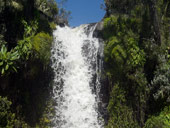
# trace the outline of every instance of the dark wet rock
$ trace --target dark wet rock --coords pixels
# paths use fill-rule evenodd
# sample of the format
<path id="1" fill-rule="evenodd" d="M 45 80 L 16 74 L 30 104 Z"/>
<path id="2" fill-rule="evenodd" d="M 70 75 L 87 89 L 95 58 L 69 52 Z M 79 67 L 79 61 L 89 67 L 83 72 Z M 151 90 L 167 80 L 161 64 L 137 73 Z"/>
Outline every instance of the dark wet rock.
<path id="1" fill-rule="evenodd" d="M 94 37 L 99 38 L 103 38 L 102 33 L 104 27 L 104 23 L 105 22 L 102 21 L 98 22 L 93 34 Z"/>
<path id="2" fill-rule="evenodd" d="M 103 53 L 104 49 L 104 45 L 103 34 L 102 34 L 104 27 L 104 21 L 99 21 L 101 22 L 98 22 L 95 29 L 93 33 L 93 36 L 96 38 L 98 38 L 99 42 L 98 58 L 98 62 L 97 62 L 99 67 L 97 68 L 101 69 L 100 74 L 101 72 L 100 81 L 101 86 L 100 91 L 100 101 L 101 101 L 98 105 L 99 109 L 98 107 L 100 113 L 102 116 L 104 120 L 105 124 L 107 124 L 109 117 L 108 113 L 107 108 L 109 101 L 109 96 L 110 98 L 109 91 L 109 82 L 105 74 L 104 67 L 104 55 Z"/>
<path id="3" fill-rule="evenodd" d="M 57 19 L 57 23 L 60 27 L 69 26 L 68 21 L 66 19 L 59 17 Z"/>
<path id="4" fill-rule="evenodd" d="M 101 83 L 100 96 L 101 104 L 99 104 L 99 111 L 101 114 L 104 120 L 105 124 L 109 123 L 108 122 L 109 116 L 107 109 L 109 101 L 110 94 L 109 93 L 109 82 L 106 76 L 105 75 L 104 71 L 102 71 L 102 75 L 103 74 L 101 77 L 100 82 Z"/>
<path id="5" fill-rule="evenodd" d="M 88 25 L 88 26 L 84 28 L 84 33 L 85 31 L 86 35 L 89 35 L 91 31 L 91 28 L 95 26 L 97 24 L 95 23 L 91 23 L 89 24 Z"/>

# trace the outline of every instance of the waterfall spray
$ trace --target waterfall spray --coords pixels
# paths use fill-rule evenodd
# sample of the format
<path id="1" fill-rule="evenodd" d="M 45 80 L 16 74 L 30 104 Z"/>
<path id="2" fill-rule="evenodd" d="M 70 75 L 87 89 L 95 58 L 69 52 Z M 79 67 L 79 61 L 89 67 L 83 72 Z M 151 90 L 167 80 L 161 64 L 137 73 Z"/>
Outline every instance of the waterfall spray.
<path id="1" fill-rule="evenodd" d="M 54 120 L 55 124 L 55 128 L 103 128 L 103 122 L 101 119 L 100 113 L 98 111 L 98 104 L 100 101 L 99 95 L 100 89 L 99 75 L 100 67 L 98 61 L 99 44 L 99 40 L 93 37 L 93 32 L 96 25 L 82 25 L 79 27 L 74 28 L 66 27 L 59 27 L 54 31 L 54 35 L 55 39 L 51 52 L 53 53 L 51 58 L 52 62 L 52 66 L 55 75 L 54 80 L 54 85 L 53 89 L 54 97 L 53 97 L 56 103 L 55 108 L 56 115 Z"/>

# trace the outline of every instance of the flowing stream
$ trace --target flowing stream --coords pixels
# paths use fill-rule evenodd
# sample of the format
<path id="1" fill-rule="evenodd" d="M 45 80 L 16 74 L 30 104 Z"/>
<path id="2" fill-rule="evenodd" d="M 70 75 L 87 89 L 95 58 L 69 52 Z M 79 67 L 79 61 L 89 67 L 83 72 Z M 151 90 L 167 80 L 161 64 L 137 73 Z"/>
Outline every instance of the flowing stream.
<path id="1" fill-rule="evenodd" d="M 55 73 L 54 80 L 54 87 L 53 92 L 54 96 L 53 97 L 56 103 L 55 108 L 56 115 L 54 120 L 55 124 L 55 128 L 103 128 L 103 122 L 101 116 L 99 112 L 100 96 L 99 97 L 100 89 L 100 76 L 99 78 L 100 71 L 101 61 L 99 57 L 101 53 L 99 39 L 93 37 L 93 33 L 95 29 L 96 25 L 95 24 L 91 25 L 82 25 L 79 27 L 73 28 L 67 27 L 57 27 L 53 34 L 55 38 L 52 50 L 51 49 L 52 55 L 51 59 L 52 61 L 52 67 Z"/>

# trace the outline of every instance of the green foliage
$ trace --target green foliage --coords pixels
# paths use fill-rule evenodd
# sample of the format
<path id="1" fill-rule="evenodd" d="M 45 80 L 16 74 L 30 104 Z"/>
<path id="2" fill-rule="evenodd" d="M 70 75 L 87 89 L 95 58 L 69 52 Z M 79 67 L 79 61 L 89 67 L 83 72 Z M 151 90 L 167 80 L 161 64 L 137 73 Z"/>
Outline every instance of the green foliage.
<path id="1" fill-rule="evenodd" d="M 33 41 L 32 46 L 33 44 L 33 49 L 38 53 L 37 57 L 43 62 L 45 63 L 43 64 L 48 64 L 50 59 L 51 54 L 50 51 L 52 40 L 53 40 L 51 36 L 50 35 L 43 32 L 42 32 L 40 33 L 39 33 L 33 37 Z"/>
<path id="2" fill-rule="evenodd" d="M 169 128 L 170 126 L 170 107 L 165 107 L 163 111 L 158 115 L 154 116 L 151 116 L 146 122 L 144 128 Z"/>
<path id="3" fill-rule="evenodd" d="M 123 121 L 123 117 L 127 117 L 125 113 L 130 113 L 132 119 L 137 120 L 140 127 L 143 127 L 146 120 L 145 128 L 169 128 L 169 115 L 165 113 L 169 113 L 167 109 L 164 114 L 162 111 L 159 115 L 155 115 L 151 117 L 147 120 L 148 114 L 150 115 L 154 114 L 158 112 L 167 105 L 169 105 L 170 99 L 170 84 L 169 78 L 170 74 L 169 71 L 170 63 L 169 59 L 170 47 L 170 33 L 169 29 L 170 25 L 170 2 L 167 0 L 122 0 L 105 0 L 106 6 L 107 15 L 108 17 L 104 19 L 104 25 L 103 36 L 105 40 L 105 46 L 104 50 L 105 58 L 104 57 L 106 74 L 109 79 L 109 88 L 117 95 L 121 97 L 117 92 L 124 95 L 125 100 L 123 101 L 118 97 L 114 96 L 114 100 L 111 96 L 109 104 L 109 114 L 112 115 L 109 121 L 108 127 L 114 128 L 117 127 L 127 127 L 121 125 L 125 124 L 118 120 L 118 116 Z M 116 100 L 120 101 L 119 108 L 121 113 L 113 116 L 112 113 L 118 113 L 115 102 Z M 116 86 L 123 92 L 114 91 L 115 87 L 115 83 L 120 83 Z M 121 112 L 125 110 L 129 112 Z M 164 51 L 168 48 L 167 52 Z M 130 128 L 134 126 L 128 126 Z M 117 122 L 121 122 L 120 124 Z M 167 124 L 164 122 L 168 122 Z"/>
<path id="4" fill-rule="evenodd" d="M 1 12 L 1 8 L 4 7 L 3 10 L 5 7 L 9 7 L 9 8 L 21 11 L 23 8 L 23 7 L 20 1 L 14 0 L 1 0 L 0 5 L 0 10 Z"/>
<path id="5" fill-rule="evenodd" d="M 164 100 L 168 102 L 170 102 L 170 77 L 169 79 L 170 73 L 170 64 L 166 59 L 164 55 L 160 56 L 159 55 L 159 59 L 161 64 L 158 66 L 157 67 L 153 80 L 151 83 L 151 90 L 155 91 L 154 92 L 153 95 L 156 101 L 157 100 Z"/>
<path id="6" fill-rule="evenodd" d="M 12 103 L 11 102 L 6 99 L 8 98 L 2 98 L 0 95 L 0 127 L 4 127 L 8 125 L 8 121 L 10 117 L 8 113 L 9 113 L 10 110 L 9 110 Z M 13 118 L 13 115 L 12 116 Z"/>
<path id="7" fill-rule="evenodd" d="M 70 17 L 71 13 L 71 12 L 67 10 L 66 10 L 64 6 L 65 6 L 65 3 L 69 0 L 61 0 L 59 3 L 59 12 L 58 17 L 64 21 L 64 23 L 67 23 L 68 25 L 68 21 L 71 19 L 71 15 Z M 57 20 L 57 22 L 58 22 L 58 21 Z"/>
<path id="8" fill-rule="evenodd" d="M 71 12 L 66 10 L 63 8 L 60 9 L 59 18 L 60 16 L 61 20 L 62 18 L 65 23 L 69 23 L 68 22 L 71 18 L 70 14 L 71 16 Z"/>
<path id="9" fill-rule="evenodd" d="M 10 50 L 12 51 L 8 52 L 6 47 L 5 46 L 4 44 L 1 48 L 0 55 L 0 69 L 1 75 L 7 75 L 11 72 L 13 71 L 17 72 L 17 67 L 16 62 L 19 58 L 20 57 L 18 51 Z"/>
<path id="10" fill-rule="evenodd" d="M 43 12 L 46 13 L 46 11 L 50 10 L 49 9 L 47 5 L 47 0 L 36 0 L 35 3 L 36 8 L 37 8 Z"/>
<path id="11" fill-rule="evenodd" d="M 20 128 L 18 127 L 28 128 L 28 125 L 24 122 L 21 120 L 19 120 L 17 119 L 15 114 L 11 112 L 11 104 L 13 103 L 6 98 L 4 98 L 0 96 L 0 127 L 3 128 L 15 128 L 13 127 Z"/>
<path id="12" fill-rule="evenodd" d="M 50 28 L 53 30 L 57 29 L 56 28 L 56 24 L 53 22 L 48 23 L 50 24 Z"/>
<path id="13" fill-rule="evenodd" d="M 113 76 L 116 77 L 118 72 L 126 72 L 134 69 L 135 68 L 143 67 L 145 63 L 145 54 L 143 50 L 138 46 L 139 38 L 137 34 L 134 33 L 140 31 L 135 28 L 131 26 L 135 26 L 135 25 L 139 27 L 139 25 L 137 25 L 138 21 L 139 20 L 131 19 L 127 18 L 126 16 L 116 17 L 117 16 L 113 16 L 109 18 L 106 18 L 104 21 L 104 38 L 107 39 L 105 43 L 105 47 L 104 51 L 105 57 L 105 61 L 108 65 L 108 70 L 112 71 Z"/>
<path id="14" fill-rule="evenodd" d="M 25 20 L 22 20 L 22 22 L 24 26 L 24 37 L 27 37 L 35 35 L 36 32 L 38 28 L 38 22 L 35 20 L 31 21 L 29 25 Z"/>
<path id="15" fill-rule="evenodd" d="M 22 60 L 28 60 L 31 55 L 33 52 L 33 48 L 32 43 L 33 39 L 32 39 L 35 34 L 36 34 L 38 27 L 38 22 L 35 20 L 31 21 L 29 25 L 25 20 L 22 20 L 22 22 L 24 26 L 24 39 L 19 41 L 18 40 L 18 44 L 15 48 L 16 52 L 17 50 Z"/>
<path id="16" fill-rule="evenodd" d="M 123 64 L 124 60 L 127 56 L 123 47 L 124 46 L 119 45 L 119 42 L 117 38 L 116 37 L 112 37 L 112 39 L 107 42 L 107 44 L 105 48 L 105 54 L 106 56 L 105 61 L 107 62 L 111 61 L 108 59 L 113 59 L 113 61 L 117 61 L 118 63 Z"/>
<path id="17" fill-rule="evenodd" d="M 11 3 L 11 7 L 12 7 L 17 10 L 22 11 L 23 10 L 23 6 L 20 2 L 12 0 Z"/>
<path id="18" fill-rule="evenodd" d="M 19 41 L 17 46 L 15 48 L 8 52 L 6 47 L 4 46 L 6 45 L 2 45 L 0 53 L 0 71 L 2 75 L 7 75 L 14 71 L 17 72 L 17 64 L 16 64 L 19 60 L 20 59 L 24 60 L 28 60 L 33 51 L 32 46 L 32 36 L 35 35 L 36 31 L 38 27 L 38 25 L 37 21 L 31 21 L 30 25 L 25 21 L 23 20 L 22 22 L 24 26 L 24 39 Z M 3 40 L 1 40 L 2 44 L 5 44 Z"/>
<path id="19" fill-rule="evenodd" d="M 3 35 L 0 34 L 0 47 L 3 47 L 1 46 L 6 45 L 7 42 L 4 41 L 4 39 Z"/>
<path id="20" fill-rule="evenodd" d="M 145 107 L 146 101 L 146 95 L 148 91 L 147 85 L 147 81 L 143 70 L 146 60 L 146 55 L 144 51 L 139 44 L 140 39 L 139 35 L 141 31 L 141 19 L 134 17 L 129 17 L 126 15 L 121 15 L 117 16 L 112 16 L 104 20 L 104 30 L 103 34 L 105 41 L 104 53 L 105 57 L 104 59 L 106 63 L 106 75 L 109 77 L 112 89 L 110 90 L 112 91 L 111 96 L 114 96 L 114 98 L 111 97 L 108 108 L 110 116 L 113 112 L 116 115 L 112 115 L 109 121 L 108 128 L 125 128 L 134 128 L 139 127 L 138 124 L 139 123 L 141 127 L 144 123 L 144 119 L 145 117 L 143 108 Z M 115 83 L 120 83 L 116 86 Z M 140 123 L 136 120 L 140 120 Z"/>
<path id="21" fill-rule="evenodd" d="M 34 54 L 37 56 L 35 57 L 39 59 L 46 65 L 48 62 L 49 64 L 50 55 L 50 51 L 52 40 L 53 40 L 51 36 L 50 35 L 43 32 L 36 34 L 37 28 L 38 30 L 38 25 L 37 21 L 31 21 L 30 25 L 25 21 L 23 19 L 24 28 L 25 32 L 24 33 L 24 39 L 19 41 L 17 46 L 15 48 L 16 52 L 17 50 L 22 60 L 27 60 Z M 51 26 L 54 27 L 54 23 L 51 23 Z M 36 52 L 33 52 L 34 51 Z"/>
<path id="22" fill-rule="evenodd" d="M 46 105 L 47 97 L 49 98 L 51 91 L 51 87 L 49 87 L 49 83 L 51 80 L 51 69 L 46 65 L 49 63 L 51 42 L 52 42 L 52 29 L 55 29 L 55 24 L 53 18 L 57 18 L 56 17 L 58 13 L 58 8 L 55 0 L 40 0 L 42 1 L 46 1 L 45 6 L 41 4 L 43 10 L 39 10 L 35 4 L 31 4 L 39 0 L 1 0 L 0 5 L 0 94 L 3 94 L 5 96 L 10 97 L 11 101 L 14 101 L 13 105 L 5 98 L 0 97 L 0 128 L 31 128 L 23 121 L 25 121 L 33 127 L 39 126 L 40 128 L 51 127 L 51 116 L 49 111 L 53 111 L 51 105 L 47 110 L 45 109 Z M 17 71 L 17 73 L 12 73 Z"/>
<path id="23" fill-rule="evenodd" d="M 127 14 L 131 14 L 131 11 L 135 8 L 137 7 L 135 6 L 140 6 L 138 5 L 142 6 L 142 1 L 140 0 L 105 0 L 105 3 L 107 8 L 109 12 L 109 13 L 113 14 L 116 13 L 123 14 L 121 13 Z"/>
<path id="24" fill-rule="evenodd" d="M 48 0 L 48 5 L 50 9 L 50 16 L 51 14 L 54 19 L 55 17 L 58 13 L 58 8 L 57 4 L 55 0 Z"/>
<path id="25" fill-rule="evenodd" d="M 57 16 L 58 12 L 58 8 L 57 4 L 55 0 L 36 0 L 35 4 L 37 8 L 47 15 L 53 18 L 55 18 Z"/>
<path id="26" fill-rule="evenodd" d="M 52 100 L 51 100 L 49 101 L 48 101 L 47 105 L 43 114 L 41 118 L 40 119 L 40 123 L 36 125 L 36 128 L 46 128 L 53 127 L 52 117 L 53 119 L 55 116 L 55 109 L 52 103 Z"/>
<path id="27" fill-rule="evenodd" d="M 104 21 L 104 29 L 103 34 L 105 39 L 108 39 L 114 35 L 116 35 L 117 31 L 118 31 L 117 28 L 118 28 L 117 25 L 117 19 L 119 19 L 115 16 L 113 16 L 111 17 L 105 18 Z"/>
<path id="28" fill-rule="evenodd" d="M 128 57 L 127 64 L 132 66 L 132 68 L 134 68 L 138 66 L 140 67 L 144 66 L 145 60 L 145 54 L 143 50 L 141 50 L 137 44 L 138 42 L 138 40 L 135 40 L 134 36 L 136 35 L 132 35 L 132 38 L 130 34 L 126 36 L 130 37 L 127 39 L 127 46 L 128 44 L 127 49 Z"/>
<path id="29" fill-rule="evenodd" d="M 18 51 L 19 54 L 22 60 L 28 60 L 33 51 L 32 50 L 32 42 L 31 44 L 32 40 L 32 37 L 26 37 L 28 38 L 24 38 L 24 39 L 19 41 L 17 46 L 15 47 L 16 51 Z"/>
<path id="30" fill-rule="evenodd" d="M 104 19 L 104 32 L 103 30 L 104 38 L 107 39 L 108 39 L 113 36 L 116 35 L 120 36 L 120 31 L 123 34 L 125 34 L 132 31 L 133 32 L 136 34 L 139 34 L 141 31 L 141 26 L 142 20 L 139 18 L 134 17 L 130 17 L 126 15 L 115 15 Z M 137 35 L 136 39 L 138 37 Z"/>
<path id="31" fill-rule="evenodd" d="M 111 97 L 109 102 L 108 109 L 110 118 L 108 124 L 106 128 L 137 128 L 139 127 L 137 122 L 136 121 L 133 116 L 133 112 L 126 104 L 125 92 L 124 90 L 120 88 L 119 84 L 115 84 L 113 88 L 111 93 Z"/>

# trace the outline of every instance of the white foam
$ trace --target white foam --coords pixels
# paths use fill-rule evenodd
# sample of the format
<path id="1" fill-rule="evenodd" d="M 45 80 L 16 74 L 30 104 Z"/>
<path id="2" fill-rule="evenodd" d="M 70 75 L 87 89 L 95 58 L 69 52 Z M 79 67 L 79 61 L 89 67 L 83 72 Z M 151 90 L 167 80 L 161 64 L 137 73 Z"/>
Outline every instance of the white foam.
<path id="1" fill-rule="evenodd" d="M 99 44 L 98 39 L 91 37 L 94 30 L 95 26 L 91 27 L 90 34 L 85 33 L 86 28 L 87 30 L 88 25 L 83 25 L 76 28 L 62 27 L 64 28 L 58 27 L 54 34 L 55 39 L 52 50 L 52 67 L 55 73 L 54 84 L 54 97 L 57 103 L 56 108 L 56 116 L 54 120 L 55 122 L 55 128 L 103 128 L 102 123 L 98 119 L 99 116 L 97 106 L 96 94 L 92 92 L 92 87 L 89 85 L 92 81 L 93 76 L 96 72 L 97 68 L 94 69 L 92 65 L 94 62 L 97 66 L 97 55 Z M 83 52 L 83 46 L 88 45 L 88 52 Z M 89 44 L 86 44 L 88 40 Z"/>

